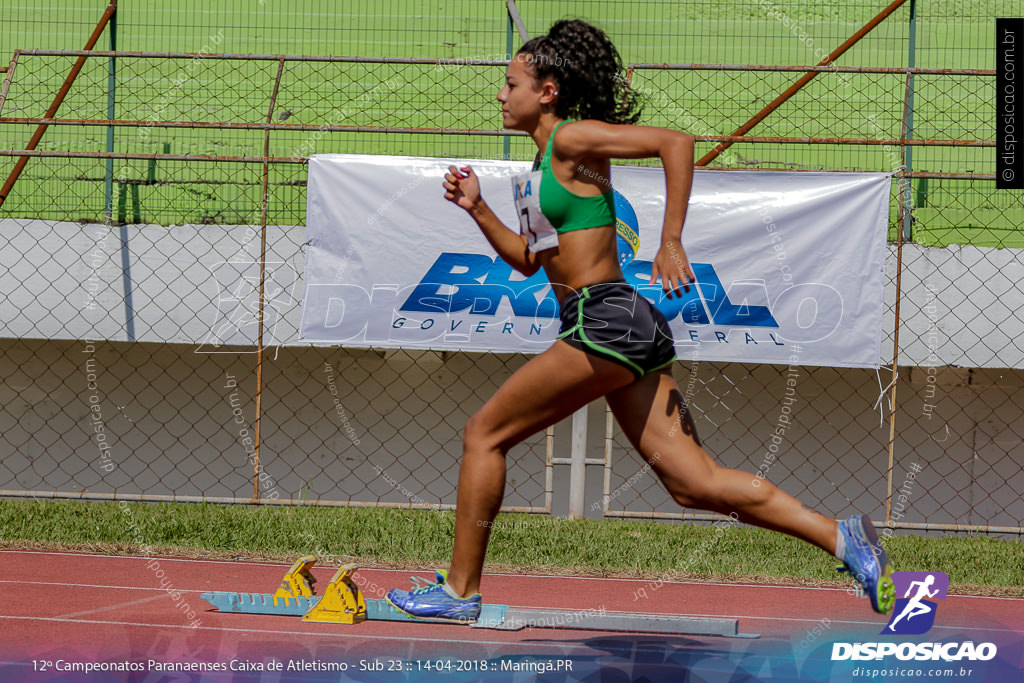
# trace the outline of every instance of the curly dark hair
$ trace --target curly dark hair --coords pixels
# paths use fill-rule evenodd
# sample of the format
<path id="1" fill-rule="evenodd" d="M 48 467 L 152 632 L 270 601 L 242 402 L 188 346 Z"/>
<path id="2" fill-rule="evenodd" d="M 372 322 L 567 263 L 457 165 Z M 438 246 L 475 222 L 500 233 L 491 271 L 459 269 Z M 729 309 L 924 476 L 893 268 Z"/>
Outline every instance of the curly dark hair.
<path id="1" fill-rule="evenodd" d="M 531 39 L 516 53 L 526 55 L 534 76 L 537 80 L 552 79 L 560 90 L 555 112 L 560 118 L 595 119 L 610 123 L 635 123 L 639 120 L 641 106 L 637 94 L 629 86 L 623 73 L 623 64 L 618 51 L 602 30 L 581 20 L 563 20 L 555 23 L 546 35 Z"/>

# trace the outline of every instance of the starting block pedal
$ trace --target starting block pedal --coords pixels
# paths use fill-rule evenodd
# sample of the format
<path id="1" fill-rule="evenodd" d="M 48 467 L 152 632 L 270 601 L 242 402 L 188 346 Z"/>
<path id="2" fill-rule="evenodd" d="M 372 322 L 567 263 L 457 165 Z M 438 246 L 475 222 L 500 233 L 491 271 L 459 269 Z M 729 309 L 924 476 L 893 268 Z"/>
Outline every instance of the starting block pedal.
<path id="1" fill-rule="evenodd" d="M 299 558 L 285 574 L 278 589 L 274 594 L 274 598 L 296 598 L 301 597 L 310 598 L 315 595 L 314 585 L 317 579 L 308 571 L 316 561 L 315 556 L 307 555 Z"/>
<path id="2" fill-rule="evenodd" d="M 321 599 L 307 612 L 302 617 L 303 621 L 355 624 L 367 620 L 367 606 L 365 600 L 358 587 L 351 578 L 358 566 L 354 564 L 347 564 L 340 567 L 331 579 Z"/>

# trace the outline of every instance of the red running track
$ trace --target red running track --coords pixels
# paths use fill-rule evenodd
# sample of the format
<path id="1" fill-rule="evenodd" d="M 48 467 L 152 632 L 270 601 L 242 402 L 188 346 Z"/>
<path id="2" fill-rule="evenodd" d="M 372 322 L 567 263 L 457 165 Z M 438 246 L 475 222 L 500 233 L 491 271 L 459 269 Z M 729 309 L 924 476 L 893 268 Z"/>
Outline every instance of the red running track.
<path id="1" fill-rule="evenodd" d="M 0 551 L 0 681 L 322 680 L 502 680 L 495 668 L 510 680 L 685 680 L 701 681 L 774 680 L 771 663 L 798 666 L 837 640 L 877 641 L 886 620 L 845 590 L 776 586 L 670 582 L 541 576 L 487 575 L 484 586 L 485 602 L 523 607 L 580 609 L 738 618 L 741 633 L 762 635 L 757 640 L 557 629 L 527 629 L 511 632 L 440 624 L 370 621 L 353 626 L 303 622 L 297 617 L 218 613 L 198 596 L 205 591 L 274 592 L 288 566 L 257 563 Z M 929 639 L 996 640 L 1022 672 L 1024 664 L 1013 660 L 1024 633 L 1024 599 L 951 596 L 944 602 Z M 408 588 L 410 571 L 361 568 L 354 577 L 366 597 L 380 598 L 392 587 Z M 159 667 L 175 662 L 214 662 L 228 671 L 200 673 L 167 672 Z M 103 662 L 127 663 L 138 671 L 84 671 Z M 325 587 L 335 568 L 313 567 L 320 588 Z M 251 668 L 276 666 L 293 661 L 290 670 L 253 672 Z M 324 672 L 325 662 L 348 666 L 346 673 Z M 795 669 L 786 680 L 819 680 Z M 521 662 L 539 662 L 530 673 L 515 667 Z M 572 667 L 573 674 L 542 668 Z M 820 680 L 843 680 L 833 672 Z M 765 663 L 749 663 L 753 656 L 765 658 Z"/>

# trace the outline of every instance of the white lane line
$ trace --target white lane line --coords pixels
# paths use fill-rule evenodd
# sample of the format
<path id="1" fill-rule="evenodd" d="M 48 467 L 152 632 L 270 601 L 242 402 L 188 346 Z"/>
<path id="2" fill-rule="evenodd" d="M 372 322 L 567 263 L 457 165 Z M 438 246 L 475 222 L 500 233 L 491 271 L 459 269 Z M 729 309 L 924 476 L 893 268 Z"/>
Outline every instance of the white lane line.
<path id="1" fill-rule="evenodd" d="M 59 615 L 59 618 L 68 619 L 110 610 L 118 609 L 148 603 L 166 597 L 165 595 L 157 595 L 123 603 L 113 604 L 109 605 L 67 614 Z"/>
<path id="2" fill-rule="evenodd" d="M 0 554 L 5 553 L 17 553 L 25 555 L 51 555 L 73 557 L 92 557 L 109 559 L 158 561 L 163 562 L 197 562 L 209 564 L 226 564 L 234 566 L 256 566 L 289 568 L 283 563 L 263 562 L 249 562 L 238 560 L 208 560 L 183 557 L 144 557 L 117 555 L 100 555 L 92 553 L 65 553 L 37 550 L 0 550 Z M 712 586 L 718 588 L 755 588 L 792 591 L 822 591 L 834 593 L 847 593 L 850 589 L 815 586 L 794 586 L 755 584 L 725 584 L 709 581 L 664 581 L 675 586 Z M 580 581 L 609 581 L 642 584 L 650 583 L 650 579 L 625 579 L 618 577 L 565 577 L 565 575 L 519 573 L 487 573 L 488 577 L 506 577 L 512 579 L 546 579 Z M 950 595 L 948 598 L 984 600 L 1008 600 L 1012 602 L 1024 602 L 1024 598 L 990 595 Z M 395 569 L 359 566 L 359 571 L 383 571 L 407 574 L 429 572 L 433 569 Z M 326 564 L 315 568 L 330 569 Z"/>
<path id="3" fill-rule="evenodd" d="M 114 621 L 69 619 L 58 617 L 37 617 L 0 615 L 0 619 L 23 620 L 64 623 L 151 628 L 162 629 L 194 629 L 208 631 L 248 634 L 256 633 L 281 636 L 286 635 L 300 636 L 307 639 L 313 636 L 328 638 L 359 639 L 381 641 L 421 642 L 436 645 L 440 642 L 465 644 L 474 646 L 491 645 L 503 648 L 514 647 L 535 648 L 545 648 L 556 650 L 574 649 L 583 652 L 594 652 L 593 648 L 573 644 L 568 642 L 557 644 L 544 643 L 535 641 L 520 642 L 516 641 L 497 641 L 444 638 L 442 642 L 436 638 L 428 638 L 401 636 L 383 636 L 355 634 L 347 630 L 330 633 L 315 631 L 296 631 L 244 628 L 225 628 L 210 626 L 193 626 L 189 624 L 156 624 Z"/>
<path id="4" fill-rule="evenodd" d="M 62 582 L 46 582 L 46 586 L 52 586 L 78 588 L 109 589 L 115 590 L 156 591 L 165 592 L 167 590 L 158 586 L 150 587 L 140 586 L 136 587 L 130 586 L 85 584 Z M 182 589 L 174 587 L 172 591 L 197 593 L 206 592 L 210 589 Z M 20 580 L 0 580 L 0 583 L 7 583 L 24 585 L 27 582 Z"/>
<path id="5" fill-rule="evenodd" d="M 699 618 L 745 619 L 756 620 L 781 621 L 804 623 L 819 623 L 821 619 L 807 618 L 792 618 L 772 616 L 733 615 L 713 614 L 652 613 L 653 616 L 689 616 Z M 166 591 L 159 587 L 132 587 L 105 585 L 83 584 L 52 582 L 47 585 L 74 588 L 96 588 L 118 590 L 133 590 L 160 591 L 161 595 L 140 600 L 135 602 L 144 602 L 161 598 Z M 1020 633 L 1019 629 L 1004 629 L 950 625 L 934 625 L 933 629 L 944 629 L 969 631 Z M 831 620 L 835 623 L 862 626 L 877 626 L 881 622 L 869 621 L 843 620 Z M 210 589 L 196 589 L 174 588 L 180 593 L 226 592 L 224 591 L 210 591 Z M 0 580 L 0 584 L 5 583 L 23 584 L 23 581 L 7 580 Z M 632 613 L 634 612 L 608 611 L 612 613 Z"/>

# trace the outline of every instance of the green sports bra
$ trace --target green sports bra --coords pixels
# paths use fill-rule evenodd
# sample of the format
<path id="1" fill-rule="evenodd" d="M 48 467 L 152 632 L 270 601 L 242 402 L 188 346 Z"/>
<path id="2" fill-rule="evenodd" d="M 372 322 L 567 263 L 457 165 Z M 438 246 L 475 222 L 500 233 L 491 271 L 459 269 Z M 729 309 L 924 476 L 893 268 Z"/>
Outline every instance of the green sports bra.
<path id="1" fill-rule="evenodd" d="M 564 233 L 569 231 L 616 225 L 613 189 L 599 196 L 582 196 L 571 192 L 555 177 L 550 161 L 555 133 L 565 120 L 556 125 L 549 138 L 546 149 L 536 170 L 542 171 L 539 201 L 541 211 L 558 233 Z"/>

